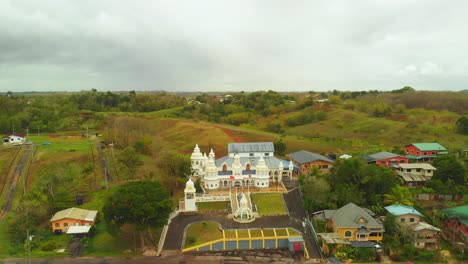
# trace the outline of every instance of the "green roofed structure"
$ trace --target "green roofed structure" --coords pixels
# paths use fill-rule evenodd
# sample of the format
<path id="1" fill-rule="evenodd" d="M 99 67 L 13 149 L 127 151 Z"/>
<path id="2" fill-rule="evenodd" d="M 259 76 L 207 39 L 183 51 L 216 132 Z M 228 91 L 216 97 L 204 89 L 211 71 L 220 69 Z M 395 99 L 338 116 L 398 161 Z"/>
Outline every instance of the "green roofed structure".
<path id="1" fill-rule="evenodd" d="M 436 157 L 442 155 L 448 154 L 448 153 L 447 149 L 438 143 L 434 142 L 432 143 L 415 143 L 409 144 L 405 146 L 405 153 L 407 158 L 410 159 L 423 162 L 430 162 Z"/>
<path id="2" fill-rule="evenodd" d="M 457 241 L 460 241 L 468 245 L 468 205 L 463 206 L 449 208 L 441 210 L 445 217 L 443 224 L 448 229 L 449 233 L 454 235 Z"/>

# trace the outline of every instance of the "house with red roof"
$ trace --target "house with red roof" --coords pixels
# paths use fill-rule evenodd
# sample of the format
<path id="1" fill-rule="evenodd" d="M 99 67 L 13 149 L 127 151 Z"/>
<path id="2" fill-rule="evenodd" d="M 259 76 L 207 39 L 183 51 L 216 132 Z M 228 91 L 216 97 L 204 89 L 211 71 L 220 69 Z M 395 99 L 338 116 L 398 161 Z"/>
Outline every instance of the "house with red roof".
<path id="1" fill-rule="evenodd" d="M 388 152 L 379 152 L 377 153 L 368 155 L 363 158 L 366 159 L 369 164 L 373 163 L 378 165 L 382 167 L 390 167 L 396 164 L 408 163 L 408 158 L 402 155 L 397 154 Z"/>

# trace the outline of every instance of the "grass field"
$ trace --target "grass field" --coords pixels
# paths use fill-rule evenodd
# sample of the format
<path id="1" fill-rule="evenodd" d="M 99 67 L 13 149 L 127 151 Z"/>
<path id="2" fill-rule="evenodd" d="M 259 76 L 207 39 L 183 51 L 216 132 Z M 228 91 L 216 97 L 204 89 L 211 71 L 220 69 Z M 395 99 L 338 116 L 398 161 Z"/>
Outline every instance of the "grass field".
<path id="1" fill-rule="evenodd" d="M 197 222 L 199 223 L 194 223 L 190 225 L 187 229 L 186 237 L 184 247 L 185 248 L 191 247 L 211 241 L 222 238 L 223 236 L 222 232 L 218 223 L 212 222 Z"/>
<path id="2" fill-rule="evenodd" d="M 258 209 L 258 213 L 262 215 L 271 214 L 287 214 L 287 212 L 286 208 L 282 194 L 278 193 L 254 193 L 256 194 L 251 194 L 251 201 L 256 204 Z"/>
<path id="3" fill-rule="evenodd" d="M 228 208 L 229 202 L 227 201 L 223 201 L 225 202 L 201 202 L 197 203 L 198 210 L 199 212 L 214 211 L 220 211 L 225 210 Z"/>

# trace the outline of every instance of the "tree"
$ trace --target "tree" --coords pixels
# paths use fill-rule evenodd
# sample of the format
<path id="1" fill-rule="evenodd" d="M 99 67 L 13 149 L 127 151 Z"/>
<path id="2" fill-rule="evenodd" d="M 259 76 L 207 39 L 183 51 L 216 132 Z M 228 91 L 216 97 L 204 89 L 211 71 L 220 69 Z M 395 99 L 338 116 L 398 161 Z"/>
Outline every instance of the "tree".
<path id="1" fill-rule="evenodd" d="M 173 206 L 169 192 L 160 182 L 148 181 L 131 182 L 119 187 L 113 196 L 108 199 L 103 209 L 105 220 L 109 225 L 118 228 L 124 224 L 134 224 L 136 229 L 139 233 L 141 242 L 140 246 L 143 248 L 148 237 L 145 238 L 145 231 L 149 236 L 149 241 L 153 243 L 150 227 L 161 227 L 166 223 Z"/>
<path id="2" fill-rule="evenodd" d="M 457 120 L 456 125 L 457 132 L 461 134 L 468 135 L 468 117 L 464 116 L 462 116 Z"/>
<path id="3" fill-rule="evenodd" d="M 384 194 L 384 203 L 388 205 L 400 204 L 402 205 L 413 206 L 414 202 L 413 194 L 411 192 L 409 188 L 400 185 L 396 185 L 396 186 L 392 188 L 390 193 L 386 194 Z"/>
<path id="4" fill-rule="evenodd" d="M 121 168 L 128 177 L 133 177 L 133 176 L 136 172 L 138 167 L 142 165 L 143 163 L 140 156 L 139 155 L 133 147 L 126 147 L 120 154 L 118 158 L 119 163 L 121 164 Z"/>
<path id="5" fill-rule="evenodd" d="M 275 151 L 279 156 L 283 156 L 285 155 L 287 146 L 286 145 L 284 142 L 282 136 L 279 141 L 274 142 L 274 147 Z"/>
<path id="6" fill-rule="evenodd" d="M 464 186 L 465 180 L 464 181 L 465 170 L 463 165 L 455 156 L 451 155 L 444 155 L 438 157 L 433 160 L 433 166 L 438 169 L 434 173 L 433 179 L 437 179 L 442 181 L 442 182 L 447 184 L 451 181 L 456 185 Z"/>

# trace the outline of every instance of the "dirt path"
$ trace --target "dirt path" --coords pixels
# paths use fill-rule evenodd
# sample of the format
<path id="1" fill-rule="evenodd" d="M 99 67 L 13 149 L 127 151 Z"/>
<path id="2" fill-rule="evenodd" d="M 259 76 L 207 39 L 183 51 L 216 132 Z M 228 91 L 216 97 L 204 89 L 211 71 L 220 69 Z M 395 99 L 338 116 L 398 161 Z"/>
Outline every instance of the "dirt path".
<path id="1" fill-rule="evenodd" d="M 214 126 L 220 129 L 232 139 L 234 143 L 235 142 L 237 143 L 239 142 L 243 142 L 243 140 L 242 140 L 234 134 L 231 130 L 224 127 L 218 126 Z"/>
<path id="2" fill-rule="evenodd" d="M 8 194 L 5 202 L 1 210 L 0 215 L 0 221 L 2 221 L 6 215 L 11 209 L 16 191 L 17 185 L 22 174 L 23 168 L 24 170 L 26 163 L 27 165 L 28 158 L 32 150 L 32 146 L 26 146 L 26 148 L 21 158 L 21 159 L 17 165 L 15 170 L 13 174 L 11 175 L 10 180 L 10 186 Z"/>

